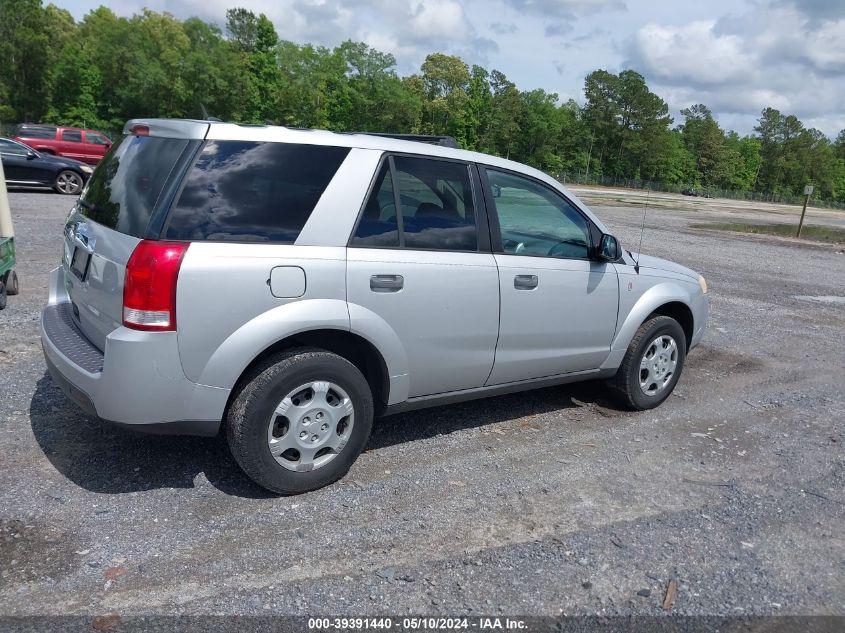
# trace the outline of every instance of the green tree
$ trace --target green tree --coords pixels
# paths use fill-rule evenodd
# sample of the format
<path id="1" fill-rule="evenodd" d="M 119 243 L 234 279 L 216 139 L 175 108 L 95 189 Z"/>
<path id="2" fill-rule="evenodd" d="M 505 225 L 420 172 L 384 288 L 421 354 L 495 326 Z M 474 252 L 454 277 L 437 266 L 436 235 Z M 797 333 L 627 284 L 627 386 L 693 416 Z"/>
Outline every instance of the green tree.
<path id="1" fill-rule="evenodd" d="M 50 39 L 46 14 L 42 8 L 40 0 L 0 0 L 0 74 L 0 97 L 5 105 L 3 117 L 31 121 L 40 120 L 46 113 L 49 106 L 50 88 Z"/>
<path id="2" fill-rule="evenodd" d="M 462 143 L 466 142 L 468 95 L 470 76 L 469 67 L 459 57 L 438 53 L 427 55 L 421 67 L 421 76 L 425 99 L 423 106 L 423 132 L 433 134 L 446 134 L 454 136 Z"/>

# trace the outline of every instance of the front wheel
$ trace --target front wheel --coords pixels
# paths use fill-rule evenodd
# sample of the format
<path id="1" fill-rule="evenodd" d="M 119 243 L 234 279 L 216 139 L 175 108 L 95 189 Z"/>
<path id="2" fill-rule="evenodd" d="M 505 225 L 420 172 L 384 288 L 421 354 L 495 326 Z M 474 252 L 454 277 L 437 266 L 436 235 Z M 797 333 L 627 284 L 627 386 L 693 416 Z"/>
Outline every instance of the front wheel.
<path id="1" fill-rule="evenodd" d="M 58 193 L 70 195 L 77 195 L 81 190 L 83 186 L 83 181 L 81 176 L 77 173 L 70 170 L 62 170 L 57 176 L 54 182 L 54 188 Z"/>
<path id="2" fill-rule="evenodd" d="M 19 284 L 17 275 L 14 270 L 10 270 L 5 274 L 3 281 L 6 287 L 6 293 L 11 296 L 19 294 Z"/>
<path id="3" fill-rule="evenodd" d="M 643 323 L 637 331 L 615 376 L 608 383 L 617 399 L 622 405 L 637 410 L 644 410 L 656 407 L 669 397 L 678 382 L 684 365 L 686 350 L 686 340 L 684 332 L 679 323 L 670 317 L 659 315 L 654 315 Z"/>
<path id="4" fill-rule="evenodd" d="M 233 456 L 247 475 L 262 487 L 279 494 L 296 494 L 314 490 L 332 483 L 343 477 L 365 447 L 371 431 L 373 415 L 372 395 L 365 377 L 353 364 L 338 355 L 322 350 L 303 348 L 284 352 L 267 360 L 252 372 L 229 408 L 226 421 L 226 435 Z"/>

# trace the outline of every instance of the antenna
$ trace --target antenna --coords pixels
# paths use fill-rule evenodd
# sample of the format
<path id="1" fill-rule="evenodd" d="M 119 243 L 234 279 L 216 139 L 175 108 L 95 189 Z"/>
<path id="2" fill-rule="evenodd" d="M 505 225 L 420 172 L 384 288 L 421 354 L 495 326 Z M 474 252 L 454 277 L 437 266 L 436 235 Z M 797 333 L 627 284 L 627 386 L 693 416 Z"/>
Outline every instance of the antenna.
<path id="1" fill-rule="evenodd" d="M 634 269 L 638 275 L 640 267 L 639 262 L 641 256 L 641 252 L 644 229 L 646 214 L 648 207 L 650 191 L 651 190 L 647 190 L 646 200 L 644 208 L 641 226 L 641 234 L 639 246 L 637 252 L 637 258 Z"/>

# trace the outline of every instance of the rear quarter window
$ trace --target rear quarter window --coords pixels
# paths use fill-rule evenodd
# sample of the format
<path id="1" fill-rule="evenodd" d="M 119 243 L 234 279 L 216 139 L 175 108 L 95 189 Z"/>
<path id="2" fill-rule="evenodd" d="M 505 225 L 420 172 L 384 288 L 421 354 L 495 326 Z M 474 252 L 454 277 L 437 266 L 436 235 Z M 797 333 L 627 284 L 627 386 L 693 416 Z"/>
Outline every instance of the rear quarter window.
<path id="1" fill-rule="evenodd" d="M 171 173 L 179 171 L 176 166 L 189 144 L 189 140 L 129 135 L 125 137 L 109 151 L 97 166 L 80 199 L 79 211 L 91 219 L 119 232 L 143 238 L 160 196 Z"/>
<path id="2" fill-rule="evenodd" d="M 57 131 L 57 127 L 41 126 L 36 127 L 22 126 L 16 130 L 16 135 L 22 138 L 39 139 L 55 139 Z"/>
<path id="3" fill-rule="evenodd" d="M 209 141 L 186 178 L 183 190 L 168 217 L 163 235 L 164 239 L 253 242 L 294 243 L 314 208 L 348 152 L 350 148 L 267 142 Z"/>

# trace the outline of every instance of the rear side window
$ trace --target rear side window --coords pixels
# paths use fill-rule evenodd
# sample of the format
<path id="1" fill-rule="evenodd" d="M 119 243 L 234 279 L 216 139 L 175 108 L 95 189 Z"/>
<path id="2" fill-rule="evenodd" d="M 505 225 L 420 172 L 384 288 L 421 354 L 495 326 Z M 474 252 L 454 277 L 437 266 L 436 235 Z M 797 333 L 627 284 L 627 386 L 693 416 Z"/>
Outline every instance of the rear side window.
<path id="1" fill-rule="evenodd" d="M 392 247 L 401 246 L 413 249 L 461 251 L 478 251 L 478 242 L 473 195 L 468 165 L 462 163 L 434 159 L 397 156 L 392 159 L 393 169 L 388 168 L 390 161 L 386 161 L 363 211 L 360 221 L 350 244 L 365 247 Z M 400 209 L 397 214 L 394 194 L 398 194 Z"/>
<path id="2" fill-rule="evenodd" d="M 388 162 L 385 161 L 375 183 L 371 194 L 365 206 L 355 234 L 350 241 L 352 245 L 367 247 L 399 247 L 399 235 L 392 177 Z"/>
<path id="3" fill-rule="evenodd" d="M 294 243 L 314 208 L 348 152 L 350 148 L 268 142 L 210 141 L 206 145 L 195 165 L 188 175 L 182 192 L 168 219 L 164 233 L 164 239 Z"/>
<path id="4" fill-rule="evenodd" d="M 401 156 L 395 158 L 396 177 L 402 209 L 402 230 L 405 248 L 476 251 L 478 247 L 476 225 L 468 165 L 454 162 Z"/>
<path id="5" fill-rule="evenodd" d="M 113 147 L 97 166 L 80 199 L 80 211 L 94 221 L 123 233 L 139 237 L 143 237 L 162 190 L 171 172 L 188 144 L 188 140 L 153 137 L 142 137 L 129 135 Z"/>
<path id="6" fill-rule="evenodd" d="M 67 142 L 82 142 L 82 135 L 81 131 L 73 130 L 65 130 L 62 134 L 62 139 Z"/>
<path id="7" fill-rule="evenodd" d="M 43 126 L 34 127 L 26 126 L 22 126 L 17 129 L 16 135 L 23 138 L 55 139 L 57 129 L 55 127 Z"/>

